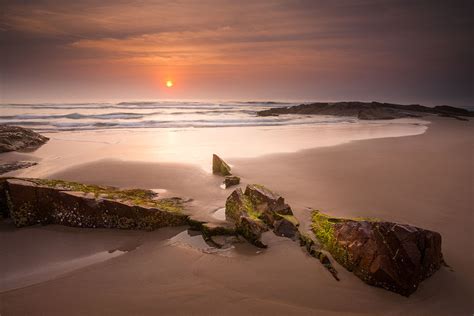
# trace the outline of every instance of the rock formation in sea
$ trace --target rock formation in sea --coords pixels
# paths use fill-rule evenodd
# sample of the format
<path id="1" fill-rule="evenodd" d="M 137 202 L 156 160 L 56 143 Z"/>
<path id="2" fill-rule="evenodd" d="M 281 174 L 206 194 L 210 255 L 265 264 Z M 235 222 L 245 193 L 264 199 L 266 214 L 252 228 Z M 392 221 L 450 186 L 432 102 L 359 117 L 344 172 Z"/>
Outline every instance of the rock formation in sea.
<path id="1" fill-rule="evenodd" d="M 288 107 L 271 108 L 257 112 L 257 116 L 277 116 L 281 114 L 292 114 L 309 115 L 313 114 L 320 115 L 348 116 L 356 117 L 362 120 L 384 120 L 400 118 L 425 116 L 431 114 L 456 118 L 462 120 L 467 120 L 463 117 L 474 117 L 474 112 L 464 109 L 444 105 L 442 106 L 428 107 L 416 104 L 408 105 L 393 104 L 389 103 L 369 102 L 336 102 L 332 103 L 326 102 L 317 102 L 319 103 L 304 104 Z"/>
<path id="2" fill-rule="evenodd" d="M 0 125 L 0 153 L 4 152 L 13 151 L 26 151 L 35 149 L 40 146 L 47 142 L 49 138 L 46 137 L 35 132 L 30 129 L 15 126 L 5 125 Z"/>

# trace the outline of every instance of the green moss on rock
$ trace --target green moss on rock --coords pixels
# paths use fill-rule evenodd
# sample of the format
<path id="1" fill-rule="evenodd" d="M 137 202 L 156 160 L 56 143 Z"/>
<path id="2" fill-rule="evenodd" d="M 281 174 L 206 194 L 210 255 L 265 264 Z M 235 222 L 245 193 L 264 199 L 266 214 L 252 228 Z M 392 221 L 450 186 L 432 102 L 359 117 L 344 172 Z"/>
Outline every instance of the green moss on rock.
<path id="1" fill-rule="evenodd" d="M 124 202 L 128 202 L 134 205 L 159 208 L 162 210 L 170 212 L 180 212 L 183 210 L 182 201 L 179 199 L 158 199 L 156 193 L 150 190 L 142 189 L 119 189 L 115 187 L 84 184 L 70 181 L 47 179 L 25 179 L 38 185 L 61 190 L 81 192 L 88 194 L 93 194 L 95 198 L 100 198 L 114 200 Z"/>
<path id="2" fill-rule="evenodd" d="M 159 199 L 156 193 L 150 190 L 137 189 L 121 190 L 117 188 L 85 184 L 60 180 L 30 179 L 8 179 L 5 191 L 8 197 L 8 208 L 16 226 L 20 227 L 35 224 L 49 224 L 53 223 L 76 227 L 96 227 L 151 230 L 167 226 L 178 226 L 187 224 L 188 216 L 182 213 L 184 206 L 184 202 L 180 198 Z"/>
<path id="3" fill-rule="evenodd" d="M 311 228 L 317 238 L 326 249 L 334 256 L 336 260 L 342 264 L 347 263 L 348 259 L 348 254 L 346 250 L 338 244 L 337 240 L 335 236 L 334 227 L 334 223 L 339 222 L 345 220 L 343 219 L 331 217 L 316 210 L 312 212 L 312 223 Z"/>
<path id="4" fill-rule="evenodd" d="M 227 176 L 231 175 L 231 169 L 229 165 L 223 160 L 218 156 L 215 154 L 213 154 L 213 163 L 212 167 L 213 171 L 214 174 L 218 174 L 223 176 Z"/>

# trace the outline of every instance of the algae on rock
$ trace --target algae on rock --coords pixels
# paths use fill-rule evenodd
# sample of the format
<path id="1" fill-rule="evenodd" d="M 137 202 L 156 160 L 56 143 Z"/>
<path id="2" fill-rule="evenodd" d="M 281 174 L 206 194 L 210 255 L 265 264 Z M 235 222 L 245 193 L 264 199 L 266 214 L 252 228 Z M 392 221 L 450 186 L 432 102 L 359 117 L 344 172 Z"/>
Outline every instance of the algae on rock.
<path id="1" fill-rule="evenodd" d="M 408 296 L 416 290 L 420 282 L 435 273 L 444 263 L 441 247 L 441 237 L 439 233 L 408 225 L 369 219 L 348 219 L 331 217 L 318 211 L 314 211 L 312 215 L 312 230 L 325 249 L 331 253 L 335 260 L 368 284 L 380 287 L 403 295 Z"/>
<path id="2" fill-rule="evenodd" d="M 186 225 L 188 221 L 188 216 L 182 212 L 185 203 L 180 199 L 160 199 L 154 191 L 140 189 L 122 190 L 112 187 L 80 184 L 80 183 L 58 180 L 32 179 L 5 179 L 4 193 L 7 197 L 9 215 L 18 227 L 36 224 L 60 224 L 79 227 L 99 227 L 129 229 L 139 229 L 152 230 L 160 227 Z"/>
<path id="3" fill-rule="evenodd" d="M 225 161 L 215 154 L 213 154 L 213 168 L 212 166 L 213 172 L 214 174 L 218 174 L 223 176 L 227 176 L 231 175 L 231 169 L 230 167 Z"/>
<path id="4" fill-rule="evenodd" d="M 284 199 L 278 195 L 261 185 L 257 185 L 253 184 L 246 187 L 245 193 L 239 188 L 233 191 L 226 201 L 226 217 L 235 222 L 237 231 L 250 242 L 259 247 L 266 247 L 260 240 L 262 233 L 272 228 L 276 235 L 292 238 L 297 238 L 299 224 L 288 205 L 284 203 Z"/>

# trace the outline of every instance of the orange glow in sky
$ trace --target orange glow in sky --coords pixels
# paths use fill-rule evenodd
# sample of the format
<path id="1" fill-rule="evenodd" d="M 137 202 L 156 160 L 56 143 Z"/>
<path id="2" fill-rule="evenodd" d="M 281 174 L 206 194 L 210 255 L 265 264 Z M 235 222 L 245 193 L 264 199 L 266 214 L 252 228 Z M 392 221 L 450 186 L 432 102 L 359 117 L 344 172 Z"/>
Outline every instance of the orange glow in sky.
<path id="1" fill-rule="evenodd" d="M 166 81 L 166 85 L 169 89 L 170 88 L 173 86 L 173 81 L 169 80 Z"/>

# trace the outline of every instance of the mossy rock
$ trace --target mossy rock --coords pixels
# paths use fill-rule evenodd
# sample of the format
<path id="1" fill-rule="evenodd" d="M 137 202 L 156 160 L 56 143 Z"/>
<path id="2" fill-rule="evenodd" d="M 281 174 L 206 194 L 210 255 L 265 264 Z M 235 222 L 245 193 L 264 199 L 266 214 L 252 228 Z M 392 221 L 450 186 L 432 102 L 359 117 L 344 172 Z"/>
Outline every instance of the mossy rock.
<path id="1" fill-rule="evenodd" d="M 262 213 L 257 210 L 254 206 L 251 200 L 244 194 L 240 188 L 235 189 L 226 200 L 226 205 L 225 210 L 226 218 L 231 220 L 237 223 L 239 222 L 242 216 L 249 217 L 256 220 L 259 220 L 262 214 Z"/>
<path id="2" fill-rule="evenodd" d="M 268 230 L 268 229 L 264 222 L 258 219 L 254 219 L 247 217 L 241 217 L 240 221 L 236 228 L 237 228 L 237 232 L 241 235 L 251 243 L 258 247 L 263 248 L 268 247 L 261 240 L 262 233 Z"/>
<path id="3" fill-rule="evenodd" d="M 315 210 L 312 214 L 312 229 L 317 238 L 338 262 L 368 284 L 380 287 L 407 296 L 413 293 L 417 288 L 419 283 L 437 271 L 444 263 L 441 248 L 441 237 L 439 233 L 408 225 L 371 219 L 363 219 L 359 218 L 349 219 L 332 217 Z"/>
<path id="4" fill-rule="evenodd" d="M 178 198 L 164 199 L 159 199 L 153 191 L 140 189 L 122 190 L 112 187 L 89 185 L 73 182 L 58 180 L 30 179 L 8 179 L 5 191 L 8 197 L 8 209 L 15 224 L 19 227 L 35 224 L 49 224 L 53 223 L 77 227 L 98 227 L 128 229 L 137 229 L 152 230 L 160 227 L 186 225 L 189 217 L 182 212 L 185 203 Z"/>
<path id="5" fill-rule="evenodd" d="M 212 169 L 214 174 L 218 174 L 222 176 L 227 176 L 231 175 L 231 169 L 230 167 L 225 161 L 215 154 L 213 154 L 213 164 Z"/>

